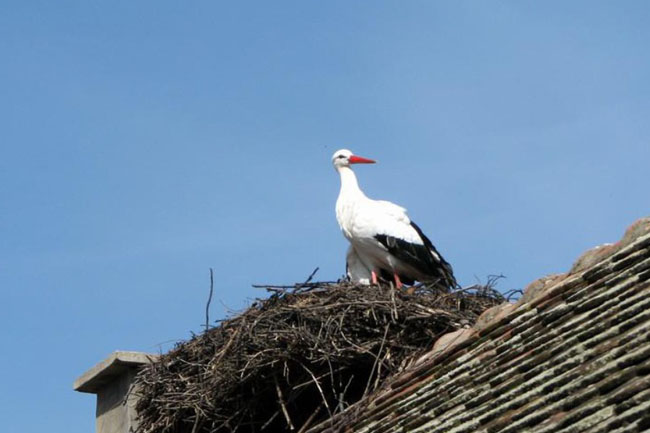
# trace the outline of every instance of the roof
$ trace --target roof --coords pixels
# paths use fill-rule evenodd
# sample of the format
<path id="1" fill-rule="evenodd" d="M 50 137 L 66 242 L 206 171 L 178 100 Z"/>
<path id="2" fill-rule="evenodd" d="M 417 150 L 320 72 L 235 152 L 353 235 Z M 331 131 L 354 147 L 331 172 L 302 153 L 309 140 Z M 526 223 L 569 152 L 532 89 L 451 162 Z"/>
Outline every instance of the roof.
<path id="1" fill-rule="evenodd" d="M 590 250 L 578 259 L 569 272 L 542 278 L 530 284 L 517 304 L 504 304 L 486 311 L 472 328 L 462 329 L 441 337 L 431 352 L 422 357 L 404 373 L 391 380 L 375 393 L 350 407 L 344 412 L 310 429 L 312 433 L 342 431 L 369 432 L 441 432 L 450 433 L 473 432 L 609 432 L 650 431 L 650 263 L 650 218 L 644 218 L 630 227 L 621 241 Z"/>

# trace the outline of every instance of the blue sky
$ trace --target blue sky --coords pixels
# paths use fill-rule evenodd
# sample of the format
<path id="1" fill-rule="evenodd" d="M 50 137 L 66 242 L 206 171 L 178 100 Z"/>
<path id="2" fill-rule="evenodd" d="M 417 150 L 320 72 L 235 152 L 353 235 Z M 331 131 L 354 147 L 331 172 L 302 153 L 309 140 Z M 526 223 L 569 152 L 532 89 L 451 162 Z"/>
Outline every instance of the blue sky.
<path id="1" fill-rule="evenodd" d="M 221 318 L 266 294 L 250 284 L 302 282 L 318 265 L 317 279 L 330 280 L 343 275 L 346 244 L 338 229 L 333 209 L 340 183 L 329 160 L 336 149 L 349 148 L 380 163 L 356 170 L 367 195 L 403 204 L 452 265 L 462 285 L 503 272 L 502 290 L 521 288 L 539 276 L 567 270 L 578 255 L 592 246 L 618 240 L 629 223 L 648 214 L 650 139 L 650 7 L 647 2 L 565 1 L 253 2 L 72 2 L 4 1 L 0 7 L 0 145 L 0 281 L 4 356 L 0 357 L 0 404 L 5 431 L 86 433 L 94 428 L 94 396 L 72 392 L 72 380 L 114 350 L 163 351 L 201 329 L 208 290 L 208 269 L 213 266 L 217 277 L 212 319 Z"/>

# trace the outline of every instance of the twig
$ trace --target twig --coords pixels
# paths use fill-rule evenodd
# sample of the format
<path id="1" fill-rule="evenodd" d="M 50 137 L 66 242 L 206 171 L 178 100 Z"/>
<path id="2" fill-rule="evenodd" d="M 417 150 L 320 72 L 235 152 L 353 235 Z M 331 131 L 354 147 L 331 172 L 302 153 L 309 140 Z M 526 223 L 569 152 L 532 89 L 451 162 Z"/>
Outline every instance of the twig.
<path id="1" fill-rule="evenodd" d="M 345 403 L 346 403 L 345 399 L 345 395 L 350 385 L 354 379 L 355 375 L 351 375 L 346 385 L 340 395 L 339 400 L 339 404 L 337 410 L 338 412 L 342 412 L 345 408 Z"/>
<path id="2" fill-rule="evenodd" d="M 506 277 L 506 276 L 502 274 L 497 275 L 495 274 L 491 274 L 493 275 L 488 275 L 487 280 L 486 287 L 490 289 L 493 289 L 496 285 L 499 280 L 507 278 Z"/>
<path id="3" fill-rule="evenodd" d="M 261 430 L 265 430 L 278 415 L 279 415 L 280 411 L 281 410 L 278 410 L 264 423 L 260 429 Z"/>
<path id="4" fill-rule="evenodd" d="M 195 408 L 195 419 L 191 433 L 196 433 L 200 427 L 201 423 L 201 418 Z"/>
<path id="5" fill-rule="evenodd" d="M 278 289 L 290 289 L 315 288 L 323 287 L 325 286 L 338 284 L 338 281 L 320 281 L 318 282 L 308 282 L 298 283 L 291 285 L 264 284 L 253 284 L 252 287 L 256 288 L 271 289 L 269 288 Z"/>
<path id="6" fill-rule="evenodd" d="M 523 295 L 523 290 L 518 289 L 514 289 L 503 293 L 503 295 L 509 303 L 510 302 L 513 297 L 516 301 L 517 300 Z"/>
<path id="7" fill-rule="evenodd" d="M 279 383 L 277 380 L 277 377 L 274 376 L 275 385 L 280 405 L 288 426 L 290 430 L 295 430 L 295 428 L 293 424 L 289 415 Z"/>
<path id="8" fill-rule="evenodd" d="M 363 395 L 365 396 L 369 391 L 370 385 L 372 381 L 373 374 L 378 363 L 384 346 L 390 325 L 391 324 L 387 324 L 385 328 L 384 335 L 381 342 L 379 350 L 376 356 L 375 355 L 375 360 L 369 374 L 368 381 Z"/>
<path id="9" fill-rule="evenodd" d="M 319 269 L 319 267 L 316 267 L 303 284 L 303 285 L 306 284 L 310 283 L 312 279 Z"/>
<path id="10" fill-rule="evenodd" d="M 205 330 L 207 331 L 209 328 L 209 309 L 213 294 L 214 281 L 213 274 L 213 268 L 210 268 L 210 290 L 208 299 L 206 305 L 206 315 Z"/>
<path id="11" fill-rule="evenodd" d="M 320 393 L 323 400 L 323 402 L 328 412 L 330 417 L 332 417 L 332 413 L 326 398 L 323 390 L 318 380 L 312 371 L 308 368 L 302 363 L 299 364 L 311 375 L 311 376 Z"/>
<path id="12" fill-rule="evenodd" d="M 322 409 L 323 405 L 322 401 L 321 403 L 313 412 L 310 416 L 305 422 L 297 433 L 304 433 L 310 425 L 314 418 L 319 414 Z"/>

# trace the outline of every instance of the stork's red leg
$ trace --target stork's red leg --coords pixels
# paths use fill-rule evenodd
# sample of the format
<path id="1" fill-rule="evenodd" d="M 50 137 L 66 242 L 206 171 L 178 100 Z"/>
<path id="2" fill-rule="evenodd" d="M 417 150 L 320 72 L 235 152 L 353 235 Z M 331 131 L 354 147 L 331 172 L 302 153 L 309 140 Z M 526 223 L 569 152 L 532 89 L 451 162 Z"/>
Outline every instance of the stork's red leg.
<path id="1" fill-rule="evenodd" d="M 393 274 L 394 278 L 396 287 L 398 289 L 402 288 L 403 285 L 397 273 L 395 273 Z"/>
<path id="2" fill-rule="evenodd" d="M 373 269 L 371 272 L 372 285 L 378 285 L 378 281 L 377 274 Z"/>

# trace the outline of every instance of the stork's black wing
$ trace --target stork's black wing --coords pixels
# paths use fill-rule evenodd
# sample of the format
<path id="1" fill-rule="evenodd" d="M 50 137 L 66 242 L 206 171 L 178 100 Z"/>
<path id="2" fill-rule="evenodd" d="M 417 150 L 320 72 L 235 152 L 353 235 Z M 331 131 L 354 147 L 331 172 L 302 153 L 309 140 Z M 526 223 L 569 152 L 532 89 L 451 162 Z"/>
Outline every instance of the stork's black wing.
<path id="1" fill-rule="evenodd" d="M 455 279 L 451 265 L 446 261 L 436 249 L 432 243 L 415 223 L 411 222 L 411 225 L 416 231 L 422 240 L 423 244 L 416 244 L 388 235 L 381 234 L 375 236 L 375 239 L 385 246 L 392 255 L 413 267 L 423 274 L 429 276 L 431 280 L 438 280 L 441 284 L 450 289 L 457 287 L 457 283 Z"/>

